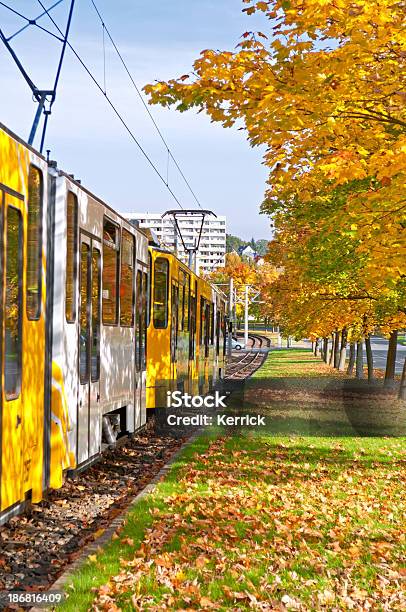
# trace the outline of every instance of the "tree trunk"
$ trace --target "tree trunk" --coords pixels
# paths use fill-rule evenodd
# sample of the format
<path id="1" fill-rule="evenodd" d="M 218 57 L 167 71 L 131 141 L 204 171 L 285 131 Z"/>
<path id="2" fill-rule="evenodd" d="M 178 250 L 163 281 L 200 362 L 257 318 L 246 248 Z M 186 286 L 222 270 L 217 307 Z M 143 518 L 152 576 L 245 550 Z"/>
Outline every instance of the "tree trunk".
<path id="1" fill-rule="evenodd" d="M 325 363 L 328 363 L 328 339 L 326 336 L 323 340 L 323 359 Z"/>
<path id="2" fill-rule="evenodd" d="M 374 378 L 373 371 L 373 355 L 371 346 L 371 342 L 370 335 L 368 335 L 365 339 L 366 354 L 367 358 L 368 372 L 368 382 L 372 382 Z"/>
<path id="3" fill-rule="evenodd" d="M 355 362 L 355 343 L 351 341 L 350 346 L 349 357 L 349 361 L 348 365 L 347 372 L 348 375 L 352 375 L 353 373 Z"/>
<path id="4" fill-rule="evenodd" d="M 363 344 L 362 340 L 357 342 L 356 366 L 356 379 L 360 379 L 364 378 L 363 363 Z"/>
<path id="5" fill-rule="evenodd" d="M 398 398 L 401 399 L 406 400 L 406 357 L 405 357 L 402 374 L 399 392 Z"/>
<path id="6" fill-rule="evenodd" d="M 339 331 L 335 331 L 334 334 L 334 368 L 338 369 L 339 365 L 340 351 L 340 344 L 339 340 L 340 336 Z"/>
<path id="7" fill-rule="evenodd" d="M 332 343 L 330 357 L 329 361 L 329 365 L 332 367 L 334 367 L 334 363 L 335 347 L 335 336 L 336 335 L 332 334 Z"/>
<path id="8" fill-rule="evenodd" d="M 341 343 L 339 360 L 339 364 L 338 368 L 340 371 L 344 371 L 345 369 L 346 356 L 347 348 L 347 331 L 345 328 L 342 330 L 341 339 Z"/>
<path id="9" fill-rule="evenodd" d="M 384 386 L 389 387 L 394 386 L 395 368 L 396 364 L 397 342 L 398 331 L 394 329 L 391 333 L 389 341 L 388 351 L 386 365 L 385 377 Z"/>
<path id="10" fill-rule="evenodd" d="M 315 351 L 314 346 L 315 344 L 313 340 L 311 343 L 311 349 L 312 353 L 314 353 L 314 349 Z"/>
<path id="11" fill-rule="evenodd" d="M 319 338 L 316 338 L 314 345 L 314 356 L 318 357 L 319 347 Z"/>

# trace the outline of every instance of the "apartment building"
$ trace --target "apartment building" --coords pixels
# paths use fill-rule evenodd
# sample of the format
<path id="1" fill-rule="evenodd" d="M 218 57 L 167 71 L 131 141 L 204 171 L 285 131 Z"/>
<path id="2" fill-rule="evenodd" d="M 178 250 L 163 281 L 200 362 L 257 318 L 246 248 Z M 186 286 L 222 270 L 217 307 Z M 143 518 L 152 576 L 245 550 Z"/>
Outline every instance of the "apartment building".
<path id="1" fill-rule="evenodd" d="M 199 247 L 196 256 L 196 270 L 207 273 L 225 265 L 226 241 L 226 216 L 213 217 L 207 216 L 204 221 Z M 154 231 L 162 245 L 172 250 L 177 249 L 178 256 L 183 262 L 188 263 L 188 255 L 183 246 L 182 241 L 177 234 L 173 218 L 169 216 L 162 218 L 159 213 L 133 212 L 135 213 L 124 213 L 125 217 L 131 222 L 137 221 L 140 228 L 149 228 Z M 201 225 L 201 218 L 196 218 L 190 217 L 178 218 L 178 223 L 186 248 L 192 248 L 197 244 Z"/>

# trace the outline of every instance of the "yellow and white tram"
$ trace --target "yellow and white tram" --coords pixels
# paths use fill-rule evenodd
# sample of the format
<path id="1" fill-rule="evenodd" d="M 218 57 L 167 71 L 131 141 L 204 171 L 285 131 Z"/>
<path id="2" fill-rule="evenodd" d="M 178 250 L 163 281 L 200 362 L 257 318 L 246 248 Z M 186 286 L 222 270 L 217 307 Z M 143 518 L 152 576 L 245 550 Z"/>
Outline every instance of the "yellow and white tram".
<path id="1" fill-rule="evenodd" d="M 167 390 L 182 389 L 191 393 L 206 393 L 224 372 L 225 304 L 218 292 L 170 253 L 149 245 L 147 236 L 106 204 L 0 124 L 0 365 L 1 383 L 0 406 L 0 524 L 22 510 L 27 499 L 37 503 L 48 488 L 61 487 L 65 472 L 84 467 L 100 455 L 105 444 L 114 442 L 118 434 L 135 432 L 146 423 L 147 408 L 163 408 Z"/>

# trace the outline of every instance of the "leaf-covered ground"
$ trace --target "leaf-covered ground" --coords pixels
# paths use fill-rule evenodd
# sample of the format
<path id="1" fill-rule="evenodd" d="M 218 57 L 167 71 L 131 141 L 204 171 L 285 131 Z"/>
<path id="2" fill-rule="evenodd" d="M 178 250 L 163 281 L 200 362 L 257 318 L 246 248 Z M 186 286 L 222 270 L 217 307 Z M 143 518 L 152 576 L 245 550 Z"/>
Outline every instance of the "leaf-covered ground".
<path id="1" fill-rule="evenodd" d="M 123 610 L 203 610 L 405 610 L 406 542 L 404 527 L 406 450 L 404 438 L 364 437 L 354 435 L 344 422 L 342 435 L 331 433 L 321 436 L 303 423 L 315 420 L 314 411 L 324 410 L 319 400 L 326 395 L 321 379 L 329 380 L 325 408 L 332 412 L 342 407 L 343 395 L 334 385 L 331 370 L 304 352 L 281 352 L 278 357 L 271 356 L 246 390 L 259 407 L 268 412 L 271 426 L 262 430 L 215 432 L 198 440 L 154 493 L 133 511 L 124 530 L 117 535 L 109 548 L 89 560 L 82 572 L 74 577 L 66 609 Z M 281 423 L 290 421 L 296 427 L 295 435 L 280 435 Z M 292 409 L 303 412 L 299 420 L 291 414 Z M 352 389 L 352 402 L 356 406 L 359 400 Z M 283 378 L 281 397 L 277 379 Z M 333 427 L 341 426 L 338 418 Z"/>
<path id="2" fill-rule="evenodd" d="M 371 385 L 366 378 L 358 380 L 334 369 L 322 362 L 319 357 L 314 357 L 309 350 L 297 349 L 270 352 L 265 363 L 255 374 L 234 396 L 230 407 L 237 412 L 241 410 L 266 415 L 266 430 L 271 434 L 330 436 L 359 436 L 406 435 L 406 403 L 397 399 L 397 387 L 385 390 L 382 380 L 375 380 Z"/>

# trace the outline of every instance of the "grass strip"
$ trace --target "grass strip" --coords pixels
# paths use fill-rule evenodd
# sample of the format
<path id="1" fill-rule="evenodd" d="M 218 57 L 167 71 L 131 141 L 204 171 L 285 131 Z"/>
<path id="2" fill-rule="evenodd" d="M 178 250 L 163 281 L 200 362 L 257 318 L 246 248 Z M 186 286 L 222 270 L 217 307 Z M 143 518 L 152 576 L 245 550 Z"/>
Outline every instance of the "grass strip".
<path id="1" fill-rule="evenodd" d="M 68 598 L 58 607 L 58 611 L 65 612 L 76 612 L 88 610 L 95 595 L 95 590 L 102 585 L 113 575 L 119 572 L 121 560 L 127 560 L 132 558 L 135 549 L 141 545 L 146 529 L 152 526 L 154 519 L 154 512 L 164 509 L 165 505 L 164 499 L 180 490 L 178 476 L 182 468 L 190 462 L 195 454 L 205 453 L 214 434 L 204 433 L 181 453 L 173 464 L 165 480 L 157 484 L 154 492 L 146 496 L 132 506 L 129 511 L 127 520 L 120 531 L 111 542 L 101 549 L 97 555 L 93 555 L 78 568 L 68 580 L 65 588 Z"/>
<path id="2" fill-rule="evenodd" d="M 330 395 L 328 410 L 337 412 L 342 401 L 340 393 L 335 397 L 336 385 L 347 379 L 345 374 L 334 371 L 303 349 L 270 352 L 264 365 L 247 384 L 248 396 L 271 415 L 282 411 L 278 422 L 290 418 L 292 409 L 304 413 L 294 435 L 282 434 L 271 427 L 269 431 L 212 431 L 197 440 L 179 457 L 166 478 L 155 491 L 131 509 L 127 523 L 116 539 L 91 559 L 74 575 L 68 588 L 69 598 L 60 610 L 85 611 L 93 604 L 100 610 L 217 609 L 221 610 L 276 609 L 324 610 L 343 609 L 405 609 L 406 603 L 401 586 L 406 576 L 404 519 L 405 495 L 405 439 L 348 435 L 308 435 L 308 412 L 327 410 L 320 402 L 320 389 L 328 387 Z"/>

